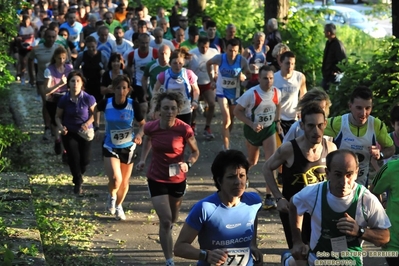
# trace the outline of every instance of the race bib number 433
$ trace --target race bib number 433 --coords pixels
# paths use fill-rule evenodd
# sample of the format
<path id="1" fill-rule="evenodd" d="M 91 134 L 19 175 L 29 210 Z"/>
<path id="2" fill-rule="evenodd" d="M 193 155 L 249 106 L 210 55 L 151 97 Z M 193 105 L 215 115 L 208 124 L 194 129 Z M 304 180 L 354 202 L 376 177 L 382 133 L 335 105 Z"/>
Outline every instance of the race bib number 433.
<path id="1" fill-rule="evenodd" d="M 112 130 L 111 131 L 111 140 L 114 145 L 119 145 L 124 144 L 128 142 L 132 141 L 132 130 L 130 127 L 130 129 Z"/>

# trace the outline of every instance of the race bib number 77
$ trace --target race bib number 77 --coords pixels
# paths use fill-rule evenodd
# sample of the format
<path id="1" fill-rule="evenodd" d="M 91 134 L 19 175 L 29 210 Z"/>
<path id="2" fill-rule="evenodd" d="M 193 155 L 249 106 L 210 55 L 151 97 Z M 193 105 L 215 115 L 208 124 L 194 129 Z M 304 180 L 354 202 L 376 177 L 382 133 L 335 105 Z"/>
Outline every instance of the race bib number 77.
<path id="1" fill-rule="evenodd" d="M 250 248 L 229 248 L 227 249 L 228 257 L 226 261 L 222 266 L 245 266 L 248 264 L 250 257 Z"/>

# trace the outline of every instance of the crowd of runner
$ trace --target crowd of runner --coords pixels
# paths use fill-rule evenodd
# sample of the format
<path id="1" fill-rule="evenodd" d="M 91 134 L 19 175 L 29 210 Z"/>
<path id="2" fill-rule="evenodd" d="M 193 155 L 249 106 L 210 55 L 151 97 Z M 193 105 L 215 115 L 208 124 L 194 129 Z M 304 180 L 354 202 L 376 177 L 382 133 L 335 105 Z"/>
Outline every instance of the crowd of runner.
<path id="1" fill-rule="evenodd" d="M 71 1 L 33 0 L 21 10 L 17 36 L 10 46 L 16 61 L 17 78 L 22 85 L 35 87 L 42 109 L 44 128 L 43 141 L 54 141 L 54 152 L 68 164 L 73 178 L 75 195 L 83 195 L 83 176 L 90 161 L 91 143 L 100 128 L 102 111 L 105 123 L 105 136 L 102 144 L 105 172 L 109 179 L 106 209 L 119 220 L 127 220 L 122 205 L 129 189 L 129 179 L 132 173 L 136 146 L 143 145 L 136 171 L 147 169 L 148 187 L 152 203 L 159 218 L 159 237 L 167 266 L 174 265 L 174 256 L 197 260 L 199 265 L 263 265 L 263 256 L 257 245 L 257 220 L 259 209 L 278 208 L 289 251 L 282 253 L 282 265 L 316 265 L 334 260 L 361 266 L 363 239 L 383 248 L 389 265 L 399 265 L 397 232 L 399 227 L 395 212 L 398 181 L 393 177 L 399 168 L 396 158 L 399 153 L 399 111 L 396 105 L 391 111 L 391 121 L 394 131 L 389 134 L 385 123 L 371 115 L 374 93 L 366 87 L 359 86 L 351 89 L 348 114 L 328 118 L 331 102 L 327 91 L 335 86 L 341 74 L 337 64 L 346 58 L 344 45 L 337 38 L 334 24 L 324 25 L 326 41 L 321 72 L 323 77 L 322 88 L 307 89 L 305 74 L 295 70 L 296 54 L 282 41 L 276 18 L 267 22 L 267 34 L 254 30 L 252 44 L 246 47 L 236 35 L 236 27 L 230 23 L 222 31 L 209 16 L 203 16 L 201 27 L 190 25 L 185 9 L 177 1 L 173 7 L 159 7 L 156 14 L 149 14 L 146 6 L 130 7 L 128 1 Z M 222 119 L 221 137 L 223 145 L 213 162 L 211 169 L 217 192 L 197 202 L 192 208 L 174 245 L 172 233 L 186 189 L 186 176 L 200 154 L 196 141 L 199 132 L 211 143 L 215 136 L 212 130 L 216 103 L 220 108 Z M 260 147 L 264 149 L 265 161 L 262 170 L 266 183 L 266 194 L 264 200 L 256 193 L 244 192 L 248 185 L 248 172 L 259 161 Z M 236 118 L 244 123 L 242 139 L 247 149 L 246 153 L 230 149 L 230 135 Z M 203 112 L 206 124 L 202 130 L 197 128 L 196 117 Z M 379 172 L 368 190 L 370 166 Z M 198 237 L 199 249 L 191 244 Z M 189 155 L 185 159 L 185 148 L 189 149 Z M 151 163 L 145 163 L 151 152 Z"/>

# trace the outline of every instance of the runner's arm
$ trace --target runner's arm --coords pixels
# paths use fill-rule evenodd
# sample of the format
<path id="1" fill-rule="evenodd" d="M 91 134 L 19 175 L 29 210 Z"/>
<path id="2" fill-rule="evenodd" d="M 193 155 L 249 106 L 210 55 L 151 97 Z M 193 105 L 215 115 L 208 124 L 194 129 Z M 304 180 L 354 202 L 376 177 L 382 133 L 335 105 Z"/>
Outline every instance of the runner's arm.
<path id="1" fill-rule="evenodd" d="M 194 135 L 186 140 L 187 141 L 187 145 L 190 147 L 191 151 L 191 153 L 188 158 L 187 161 L 193 164 L 198 160 L 199 155 L 199 151 L 195 137 Z"/>
<path id="2" fill-rule="evenodd" d="M 197 247 L 192 246 L 192 243 L 198 235 L 199 232 L 186 223 L 184 223 L 174 247 L 174 255 L 178 257 L 195 260 L 199 260 L 200 249 L 196 248 Z"/>
<path id="3" fill-rule="evenodd" d="M 297 208 L 293 202 L 293 198 L 292 196 L 289 206 L 289 220 L 293 243 L 292 254 L 295 259 L 300 260 L 306 259 L 307 252 L 306 251 L 306 245 L 303 243 L 301 235 L 301 230 L 303 222 L 303 215 L 298 215 L 297 210 Z"/>
<path id="4" fill-rule="evenodd" d="M 301 84 L 299 96 L 299 99 L 303 99 L 302 98 L 307 91 L 306 82 L 306 78 L 304 74 L 302 74 Z"/>
<path id="5" fill-rule="evenodd" d="M 212 65 L 217 65 L 218 67 L 221 63 L 221 55 L 219 54 L 217 55 L 214 56 L 214 57 L 207 61 L 206 66 L 207 71 L 209 78 L 211 81 L 211 82 L 215 79 L 212 76 Z M 215 72 L 216 74 L 216 69 Z"/>
<path id="6" fill-rule="evenodd" d="M 245 109 L 241 104 L 237 104 L 234 110 L 234 114 L 237 118 L 238 119 L 243 122 L 250 127 L 253 128 L 254 122 L 245 115 Z"/>
<path id="7" fill-rule="evenodd" d="M 289 157 L 290 153 L 292 154 L 293 152 L 292 145 L 291 143 L 287 143 L 282 145 L 276 150 L 276 151 L 264 164 L 262 170 L 265 180 L 275 198 L 284 198 L 277 185 L 276 181 L 274 177 L 274 171 L 277 169 L 286 162 L 286 159 L 284 159 Z"/>

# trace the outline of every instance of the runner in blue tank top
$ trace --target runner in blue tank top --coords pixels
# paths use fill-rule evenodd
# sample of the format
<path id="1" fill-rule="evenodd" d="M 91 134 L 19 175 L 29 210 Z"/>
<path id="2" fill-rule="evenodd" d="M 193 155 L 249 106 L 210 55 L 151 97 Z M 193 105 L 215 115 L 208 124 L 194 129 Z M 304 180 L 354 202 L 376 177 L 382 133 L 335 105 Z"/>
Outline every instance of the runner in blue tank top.
<path id="1" fill-rule="evenodd" d="M 145 121 L 140 111 L 140 107 L 139 103 L 128 97 L 131 91 L 130 79 L 124 75 L 120 75 L 115 78 L 112 83 L 115 96 L 102 100 L 97 107 L 98 111 L 103 111 L 106 123 L 105 134 L 105 138 L 103 148 L 105 171 L 109 179 L 108 187 L 109 191 L 107 202 L 107 208 L 111 214 L 115 214 L 117 220 L 126 220 L 122 205 L 129 188 L 129 179 L 131 175 L 133 167 L 133 156 L 136 144 L 141 145 L 143 133 L 143 128 Z M 133 131 L 133 122 L 135 118 L 139 125 L 139 132 L 135 135 Z"/>
<path id="2" fill-rule="evenodd" d="M 223 150 L 229 150 L 229 136 L 233 126 L 234 114 L 233 112 L 236 104 L 236 100 L 240 95 L 241 81 L 244 81 L 250 74 L 247 61 L 239 53 L 239 41 L 236 39 L 232 39 L 227 42 L 227 49 L 225 54 L 217 55 L 215 56 L 206 63 L 209 77 L 212 81 L 211 86 L 216 89 L 216 94 L 223 118 L 222 132 L 223 144 Z M 212 76 L 212 65 L 216 65 L 220 68 L 216 77 L 216 84 Z"/>

